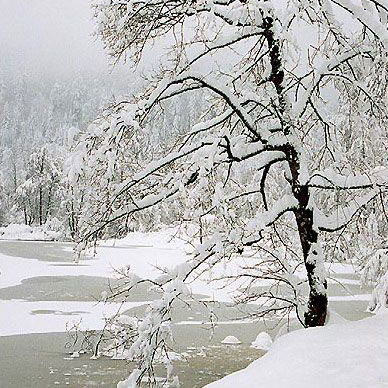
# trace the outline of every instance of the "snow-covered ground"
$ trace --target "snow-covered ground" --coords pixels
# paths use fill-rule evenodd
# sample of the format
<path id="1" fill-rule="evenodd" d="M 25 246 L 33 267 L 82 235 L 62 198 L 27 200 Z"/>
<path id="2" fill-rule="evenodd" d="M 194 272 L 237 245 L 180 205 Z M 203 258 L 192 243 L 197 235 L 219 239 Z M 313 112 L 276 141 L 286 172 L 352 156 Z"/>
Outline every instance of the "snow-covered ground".
<path id="1" fill-rule="evenodd" d="M 213 388 L 234 386 L 247 388 L 260 386 L 267 388 L 318 387 L 348 388 L 352 387 L 374 388 L 388 386 L 387 372 L 379 370 L 388 360 L 388 347 L 383 343 L 388 332 L 388 314 L 362 321 L 342 324 L 343 319 L 337 320 L 336 324 L 326 328 L 297 331 L 277 339 L 267 355 L 244 370 L 231 375 L 209 386 Z M 71 244 L 39 242 L 15 243 L 0 241 L 0 252 L 2 251 L 1 244 L 10 244 L 17 249 L 28 246 L 28 251 L 17 257 L 14 251 L 8 254 L 0 253 L 0 289 L 15 286 L 25 286 L 24 280 L 41 277 L 57 278 L 83 276 L 116 279 L 118 269 L 129 266 L 130 271 L 143 278 L 154 278 L 160 274 L 158 267 L 170 268 L 187 260 L 190 249 L 182 240 L 172 240 L 175 230 L 169 229 L 156 233 L 133 233 L 121 240 L 101 242 L 95 254 L 82 257 L 78 264 L 72 261 L 73 254 Z M 80 329 L 99 329 L 103 327 L 105 318 L 128 309 L 146 304 L 148 300 L 128 302 L 123 305 L 116 303 L 105 304 L 91 301 L 63 300 L 31 300 L 27 294 L 23 299 L 0 300 L 0 336 L 19 334 L 59 332 L 80 321 Z M 364 303 L 370 298 L 369 294 L 358 291 L 359 280 L 354 274 L 354 268 L 348 265 L 331 264 L 326 266 L 335 279 L 329 282 L 334 285 L 340 280 L 344 287 L 340 293 L 331 296 L 330 301 L 344 305 L 349 301 Z M 232 288 L 218 289 L 204 281 L 198 280 L 192 286 L 193 292 L 220 301 L 230 301 Z M 235 325 L 249 325 L 250 321 L 219 321 L 220 325 L 229 328 L 228 336 L 236 334 Z M 193 318 L 189 320 L 182 319 L 176 327 L 203 325 L 204 321 Z M 344 292 L 346 286 L 353 290 L 353 294 Z M 47 253 L 54 250 L 53 257 L 48 257 Z"/>
<path id="2" fill-rule="evenodd" d="M 170 268 L 185 261 L 188 257 L 188 248 L 183 241 L 173 238 L 175 230 L 167 229 L 161 232 L 149 233 L 132 233 L 122 240 L 116 241 L 107 241 L 100 244 L 95 256 L 87 256 L 80 261 L 78 265 L 69 261 L 72 256 L 72 246 L 59 244 L 60 249 L 65 249 L 68 257 L 67 261 L 63 261 L 39 260 L 45 253 L 40 251 L 45 243 L 38 242 L 29 244 L 35 244 L 36 248 L 30 258 L 9 256 L 0 253 L 0 289 L 21 284 L 23 280 L 36 277 L 92 276 L 114 279 L 117 275 L 117 269 L 130 265 L 130 271 L 143 278 L 154 278 L 160 274 L 158 267 L 165 267 Z M 9 316 L 9 319 L 0 319 L 0 335 L 35 333 L 41 333 L 65 330 L 66 324 L 82 319 L 82 328 L 100 329 L 104 322 L 104 317 L 114 313 L 120 305 L 90 302 L 42 301 L 30 301 L 27 296 L 25 301 L 17 300 L 0 301 L 0 317 Z M 219 301 L 231 301 L 230 288 L 219 289 L 203 281 L 198 280 L 192 285 L 192 291 L 197 294 L 206 295 L 210 298 Z M 369 294 L 333 296 L 331 301 L 365 301 L 369 299 Z M 329 265 L 332 272 L 343 274 L 353 273 L 353 267 L 338 265 Z M 340 280 L 346 285 L 354 285 L 358 280 L 344 278 Z M 189 321 L 191 325 L 204 323 L 201 321 Z M 38 314 L 33 311 L 48 311 L 48 314 Z M 130 308 L 140 303 L 129 304 L 125 307 Z"/>
<path id="3" fill-rule="evenodd" d="M 142 235 L 135 233 L 119 241 L 108 241 L 100 244 L 95 255 L 90 254 L 81 260 L 78 265 L 59 261 L 54 264 L 49 261 L 39 261 L 39 251 L 34 259 L 10 257 L 0 253 L 0 288 L 7 287 L 20 284 L 22 280 L 38 276 L 65 276 L 76 275 L 108 277 L 113 279 L 117 277 L 117 270 L 129 265 L 131 270 L 140 277 L 154 277 L 161 273 L 156 268 L 157 266 L 170 267 L 184 261 L 187 257 L 185 253 L 183 244 L 177 241 L 169 243 L 171 236 L 168 230 L 159 234 L 153 233 Z M 72 246 L 67 246 L 64 250 L 72 252 Z"/>
<path id="4" fill-rule="evenodd" d="M 171 242 L 171 230 L 161 233 L 151 233 L 146 235 L 135 233 L 118 242 L 110 241 L 101 244 L 95 256 L 87 256 L 77 264 L 66 261 L 39 261 L 39 255 L 45 256 L 39 249 L 44 243 L 36 242 L 36 259 L 30 258 L 8 256 L 0 253 L 0 289 L 8 287 L 20 285 L 23 280 L 36 277 L 93 276 L 113 279 L 117 277 L 117 270 L 130 264 L 131 271 L 142 277 L 156 277 L 159 273 L 157 266 L 170 267 L 186 259 L 183 243 L 179 241 Z M 96 329 L 102 328 L 104 324 L 104 317 L 108 317 L 114 314 L 119 310 L 124 311 L 130 308 L 145 304 L 147 302 L 130 302 L 123 305 L 116 303 L 104 303 L 73 301 L 54 301 L 0 300 L 0 336 L 18 334 L 41 333 L 65 331 L 67 325 L 81 321 L 81 328 Z M 70 246 L 64 250 L 72 251 Z"/>
<path id="5" fill-rule="evenodd" d="M 187 248 L 184 242 L 173 238 L 175 231 L 171 229 L 167 229 L 162 232 L 154 233 L 133 233 L 121 240 L 101 242 L 98 247 L 95 255 L 89 254 L 82 258 L 77 264 L 69 260 L 72 255 L 72 249 L 71 245 L 64 246 L 60 243 L 53 243 L 66 252 L 68 257 L 67 261 L 53 260 L 46 257 L 45 242 L 28 242 L 32 248 L 28 258 L 22 257 L 8 256 L 2 253 L 0 244 L 0 289 L 20 285 L 24 280 L 39 277 L 89 276 L 114 279 L 118 276 L 117 271 L 124 267 L 130 266 L 130 271 L 142 278 L 154 278 L 161 274 L 157 267 L 170 268 L 187 260 Z M 119 308 L 123 311 L 133 307 L 146 304 L 148 302 L 141 302 L 127 303 L 123 306 L 117 303 L 105 303 L 70 301 L 31 301 L 27 295 L 25 300 L 0 300 L 0 317 L 9 317 L 0 319 L 0 336 L 18 334 L 41 333 L 65 331 L 67 326 L 75 322 L 82 321 L 80 328 L 97 329 L 103 328 L 104 318 L 116 313 Z M 231 300 L 226 290 L 214 290 L 205 282 L 198 281 L 192 288 L 194 293 L 206 295 L 219 301 Z M 16 241 L 21 235 L 17 233 L 7 235 Z"/>
<path id="6" fill-rule="evenodd" d="M 292 332 L 279 338 L 266 355 L 251 364 L 247 368 L 232 374 L 216 382 L 205 386 L 209 388 L 234 388 L 238 387 L 251 388 L 328 388 L 379 388 L 388 387 L 388 343 L 387 339 L 388 329 L 388 313 L 386 312 L 380 315 L 358 321 L 335 324 L 320 328 L 314 328 Z"/>
<path id="7" fill-rule="evenodd" d="M 107 304 L 91 302 L 71 301 L 40 301 L 10 300 L 8 301 L 0 300 L 0 316 L 2 317 L 0 325 L 0 336 L 16 335 L 34 333 L 64 332 L 76 325 L 78 329 L 102 329 L 105 321 L 104 318 L 108 318 L 118 313 L 144 304 L 144 302 L 129 302 L 124 304 L 112 303 Z"/>
<path id="8" fill-rule="evenodd" d="M 11 224 L 5 227 L 0 227 L 0 240 L 18 240 L 41 241 L 39 240 L 48 241 L 52 241 L 57 239 L 60 235 L 60 233 L 50 230 L 45 226 L 35 226 L 33 227 L 28 225 L 16 224 Z"/>

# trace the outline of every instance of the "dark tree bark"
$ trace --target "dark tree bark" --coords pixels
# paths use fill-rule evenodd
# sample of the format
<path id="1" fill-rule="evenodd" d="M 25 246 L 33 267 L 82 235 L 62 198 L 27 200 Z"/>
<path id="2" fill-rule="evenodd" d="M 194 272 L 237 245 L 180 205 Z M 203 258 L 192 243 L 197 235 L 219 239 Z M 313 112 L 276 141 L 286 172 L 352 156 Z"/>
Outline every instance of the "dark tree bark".
<path id="1" fill-rule="evenodd" d="M 39 225 L 42 226 L 43 224 L 43 196 L 42 189 L 40 186 L 39 191 Z"/>
<path id="2" fill-rule="evenodd" d="M 317 260 L 323 259 L 318 257 L 319 255 L 314 246 L 318 241 L 318 233 L 314 230 L 313 221 L 313 211 L 307 208 L 309 197 L 308 187 L 301 186 L 298 193 L 299 209 L 294 212 L 298 228 L 299 236 L 302 248 L 305 266 L 307 272 L 309 287 L 309 295 L 308 308 L 304 316 L 306 327 L 323 326 L 326 320 L 328 302 L 326 288 L 327 290 L 327 283 L 326 279 L 322 279 L 323 274 L 319 273 L 319 268 L 317 268 Z"/>
<path id="3" fill-rule="evenodd" d="M 304 318 L 306 327 L 323 326 L 326 320 L 328 300 L 326 291 L 327 287 L 326 279 L 322 279 L 323 274 L 319 273 L 317 266 L 317 260 L 321 260 L 318 256 L 319 252 L 314 251 L 314 247 L 318 242 L 318 232 L 314 229 L 313 220 L 313 210 L 308 207 L 310 198 L 309 187 L 300 185 L 300 158 L 298 152 L 291 144 L 287 144 L 284 149 L 289 167 L 291 171 L 291 178 L 290 182 L 294 196 L 298 202 L 298 206 L 294 213 L 296 220 L 309 286 L 309 298 L 306 312 Z M 282 64 L 280 43 L 275 38 L 273 30 L 273 20 L 270 16 L 264 19 L 263 26 L 265 30 L 264 35 L 268 44 L 271 67 L 271 71 L 270 80 L 273 84 L 277 92 L 279 105 L 279 111 L 284 118 L 283 125 L 284 125 L 283 132 L 287 135 L 292 124 L 286 117 L 286 101 L 284 97 L 284 73 Z"/>
<path id="4" fill-rule="evenodd" d="M 26 208 L 27 207 L 23 206 L 23 210 L 25 225 L 28 225 L 28 221 Z"/>

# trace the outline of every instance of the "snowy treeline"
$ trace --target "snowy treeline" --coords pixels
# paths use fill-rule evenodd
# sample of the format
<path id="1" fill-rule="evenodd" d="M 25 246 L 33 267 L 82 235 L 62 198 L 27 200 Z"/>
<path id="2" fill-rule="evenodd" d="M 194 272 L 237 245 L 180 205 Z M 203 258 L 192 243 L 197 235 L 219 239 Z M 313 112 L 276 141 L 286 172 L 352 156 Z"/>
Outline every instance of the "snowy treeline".
<path id="1" fill-rule="evenodd" d="M 86 190 L 92 182 L 99 182 L 89 175 L 73 182 L 71 173 L 77 166 L 72 164 L 71 155 L 80 141 L 85 142 L 90 140 L 92 149 L 99 148 L 104 140 L 101 135 L 93 132 L 104 119 L 104 109 L 113 105 L 124 95 L 135 91 L 143 81 L 137 77 L 132 77 L 131 82 L 120 74 L 93 76 L 80 75 L 74 79 L 49 79 L 42 75 L 27 75 L 1 78 L 0 86 L 0 227 L 16 223 L 30 225 L 44 225 L 61 233 L 62 237 L 78 239 L 78 220 L 83 211 L 87 212 L 86 205 L 90 208 L 94 193 L 100 199 L 104 197 L 94 188 L 90 191 Z M 125 159 L 127 152 L 122 146 L 122 162 L 128 165 L 122 167 L 122 172 L 128 176 L 133 169 L 132 164 L 139 164 L 141 159 L 148 160 L 159 144 L 169 143 L 174 136 L 188 128 L 198 98 L 191 102 L 184 99 L 181 104 L 175 104 L 171 110 L 171 116 L 153 120 L 152 138 L 148 136 L 143 144 L 138 146 L 140 154 L 134 159 Z M 119 181 L 125 179 L 116 169 L 115 180 Z M 99 152 L 104 155 L 105 149 L 101 148 Z M 94 174 L 98 175 L 99 167 Z M 105 185 L 103 180 L 99 186 Z"/>
<path id="2" fill-rule="evenodd" d="M 0 226 L 9 223 L 43 224 L 51 217 L 63 218 L 62 208 L 64 171 L 63 163 L 73 144 L 74 138 L 82 128 L 97 115 L 99 111 L 120 89 L 112 78 L 97 77 L 80 75 L 72 79 L 58 79 L 48 78 L 43 75 L 3 76 L 0 81 L 0 185 Z"/>

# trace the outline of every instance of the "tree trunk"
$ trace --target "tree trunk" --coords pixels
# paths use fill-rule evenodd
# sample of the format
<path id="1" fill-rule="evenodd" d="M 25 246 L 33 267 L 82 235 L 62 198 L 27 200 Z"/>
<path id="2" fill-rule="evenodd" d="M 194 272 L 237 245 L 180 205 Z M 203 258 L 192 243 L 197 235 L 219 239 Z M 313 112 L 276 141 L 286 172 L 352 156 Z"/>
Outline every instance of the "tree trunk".
<path id="1" fill-rule="evenodd" d="M 326 320 L 328 300 L 327 295 L 327 283 L 324 272 L 324 267 L 323 258 L 320 245 L 318 239 L 318 232 L 314 230 L 313 221 L 313 211 L 307 207 L 309 199 L 308 187 L 304 186 L 300 186 L 296 194 L 300 205 L 299 209 L 294 212 L 298 228 L 299 236 L 302 248 L 304 261 L 308 279 L 309 287 L 309 298 L 306 312 L 304 317 L 306 327 L 324 326 Z"/>
<path id="2" fill-rule="evenodd" d="M 285 145 L 284 149 L 291 172 L 291 177 L 290 182 L 293 193 L 298 202 L 299 206 L 294 212 L 298 228 L 310 290 L 309 294 L 308 309 L 305 315 L 305 323 L 306 327 L 320 326 L 324 325 L 326 318 L 328 301 L 326 292 L 327 284 L 324 274 L 323 267 L 323 259 L 318 240 L 318 232 L 314 230 L 313 221 L 313 211 L 308 207 L 310 196 L 308 187 L 300 184 L 300 156 L 292 144 Z M 280 42 L 275 38 L 273 25 L 274 21 L 272 17 L 265 17 L 263 25 L 264 31 L 264 35 L 267 41 L 271 66 L 271 71 L 270 80 L 275 87 L 278 98 L 278 108 L 279 112 L 283 117 L 285 124 L 283 130 L 284 134 L 288 135 L 292 125 L 287 114 L 287 105 L 284 93 L 284 73 L 281 54 L 281 49 Z"/>
<path id="3" fill-rule="evenodd" d="M 46 209 L 44 223 L 46 223 L 50 216 L 51 210 L 51 202 L 52 198 L 53 186 L 50 185 L 47 197 Z M 54 178 L 52 178 L 52 181 L 54 181 Z"/>
<path id="4" fill-rule="evenodd" d="M 39 225 L 42 226 L 43 224 L 43 198 L 42 189 L 40 186 L 39 191 Z"/>

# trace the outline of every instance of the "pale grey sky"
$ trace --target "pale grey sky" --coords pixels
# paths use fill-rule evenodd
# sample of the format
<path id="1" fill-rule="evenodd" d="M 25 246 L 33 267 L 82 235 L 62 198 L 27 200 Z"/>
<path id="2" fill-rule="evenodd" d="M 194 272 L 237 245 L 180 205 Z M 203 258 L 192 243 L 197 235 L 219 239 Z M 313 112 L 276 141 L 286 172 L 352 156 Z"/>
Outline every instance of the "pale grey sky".
<path id="1" fill-rule="evenodd" d="M 90 8 L 90 0 L 0 0 L 0 74 L 26 74 L 35 73 L 54 76 L 63 75 L 71 76 L 80 72 L 85 72 L 89 73 L 105 71 L 111 71 L 110 60 L 100 41 L 92 35 L 95 26 Z M 159 43 L 151 48 L 151 55 L 146 55 L 138 70 L 151 68 L 158 65 L 155 61 L 156 53 L 161 54 L 163 45 Z M 300 25 L 302 33 L 298 34 L 298 41 L 305 46 L 314 34 L 304 31 Z M 230 58 L 230 53 L 227 53 L 226 61 Z M 279 0 L 279 4 L 284 4 L 284 0 Z M 205 69 L 209 64 L 201 64 Z M 113 72 L 119 72 L 119 68 L 115 68 Z M 219 54 L 221 58 L 223 54 Z"/>
<path id="2" fill-rule="evenodd" d="M 103 50 L 101 43 L 92 36 L 94 26 L 90 9 L 90 0 L 0 0 L 0 72 L 10 73 L 31 72 L 58 75 L 62 74 L 69 75 L 81 71 L 108 70 L 109 59 Z"/>

